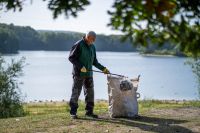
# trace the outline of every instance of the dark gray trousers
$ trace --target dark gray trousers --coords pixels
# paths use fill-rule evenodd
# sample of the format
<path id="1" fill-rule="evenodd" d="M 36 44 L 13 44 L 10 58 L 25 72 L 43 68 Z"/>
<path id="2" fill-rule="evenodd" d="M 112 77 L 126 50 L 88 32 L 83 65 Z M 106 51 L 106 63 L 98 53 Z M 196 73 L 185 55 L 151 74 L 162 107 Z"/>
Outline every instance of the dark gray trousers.
<path id="1" fill-rule="evenodd" d="M 81 93 L 82 88 L 83 86 L 84 91 L 86 107 L 85 106 L 86 113 L 93 113 L 94 103 L 94 88 L 93 77 L 87 77 L 73 76 L 72 95 L 71 93 L 70 104 L 69 102 L 70 106 L 71 110 L 70 109 L 70 114 L 75 114 L 77 113 L 78 105 L 78 100 Z"/>

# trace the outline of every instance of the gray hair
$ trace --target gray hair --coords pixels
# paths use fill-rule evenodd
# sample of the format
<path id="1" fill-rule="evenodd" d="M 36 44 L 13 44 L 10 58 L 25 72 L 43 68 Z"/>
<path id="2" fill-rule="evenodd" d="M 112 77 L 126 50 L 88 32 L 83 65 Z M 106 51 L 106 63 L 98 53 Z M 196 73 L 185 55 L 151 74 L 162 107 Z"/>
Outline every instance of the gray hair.
<path id="1" fill-rule="evenodd" d="M 96 33 L 94 31 L 90 31 L 86 33 L 86 37 L 91 36 L 95 37 L 96 39 Z"/>

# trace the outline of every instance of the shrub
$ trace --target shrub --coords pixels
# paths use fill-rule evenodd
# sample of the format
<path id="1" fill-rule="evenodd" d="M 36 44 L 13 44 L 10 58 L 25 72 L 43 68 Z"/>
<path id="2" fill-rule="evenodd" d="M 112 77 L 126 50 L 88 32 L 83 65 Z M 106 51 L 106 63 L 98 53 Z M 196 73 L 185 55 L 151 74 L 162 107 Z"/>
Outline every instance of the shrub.
<path id="1" fill-rule="evenodd" d="M 19 116 L 23 116 L 25 113 L 23 109 L 22 102 L 23 102 L 21 93 L 19 87 L 19 80 L 18 82 L 19 77 L 23 75 L 22 69 L 25 61 L 25 58 L 21 58 L 19 61 L 15 61 L 12 59 L 10 63 L 5 62 L 5 61 L 1 55 L 0 57 L 0 118 L 15 117 Z"/>

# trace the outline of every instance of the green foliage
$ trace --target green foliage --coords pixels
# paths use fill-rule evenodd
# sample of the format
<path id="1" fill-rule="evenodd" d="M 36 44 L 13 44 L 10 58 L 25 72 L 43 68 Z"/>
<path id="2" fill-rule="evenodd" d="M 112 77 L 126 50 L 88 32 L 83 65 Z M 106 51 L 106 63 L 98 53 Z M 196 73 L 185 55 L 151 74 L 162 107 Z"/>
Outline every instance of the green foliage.
<path id="1" fill-rule="evenodd" d="M 20 11 L 22 10 L 23 0 L 0 0 L 0 9 L 2 10 L 4 6 L 5 6 L 7 10 L 12 10 L 12 8 L 15 12 L 17 9 Z"/>
<path id="2" fill-rule="evenodd" d="M 191 59 L 185 63 L 188 64 L 191 66 L 193 73 L 194 73 L 197 80 L 198 86 L 198 95 L 200 100 L 200 58 L 196 58 L 195 59 Z"/>
<path id="3" fill-rule="evenodd" d="M 15 26 L 12 24 L 8 25 L 5 25 L 3 26 L 9 30 L 13 31 L 18 38 L 19 44 L 19 49 L 22 50 L 39 50 L 43 45 L 41 39 L 40 41 L 40 36 L 37 31 L 36 31 L 32 28 L 28 26 L 23 27 L 19 26 Z"/>
<path id="4" fill-rule="evenodd" d="M 13 33 L 13 31 L 6 29 L 2 27 L 0 27 L 0 53 L 17 53 L 17 52 L 19 48 L 19 44 L 17 36 Z"/>
<path id="5" fill-rule="evenodd" d="M 107 11 L 111 16 L 111 21 L 109 24 L 113 29 L 120 30 L 125 33 L 124 39 L 130 39 L 134 44 L 138 44 L 138 42 L 143 46 L 148 46 L 149 42 L 156 43 L 161 45 L 168 41 L 178 46 L 181 51 L 186 53 L 190 52 L 193 56 L 197 56 L 200 51 L 200 47 L 199 43 L 200 39 L 200 28 L 199 24 L 200 16 L 200 0 L 167 0 L 169 1 L 163 0 L 136 0 L 132 1 L 122 0 L 115 0 L 113 7 L 113 11 Z"/>
<path id="6" fill-rule="evenodd" d="M 22 69 L 24 62 L 24 58 L 16 62 L 13 59 L 10 64 L 7 64 L 1 56 L 0 57 L 0 118 L 2 118 L 20 116 L 24 115 L 24 110 L 23 110 L 21 94 L 19 88 L 19 84 L 17 79 L 22 75 Z"/>
<path id="7" fill-rule="evenodd" d="M 53 13 L 53 17 L 56 18 L 61 14 L 64 13 L 66 17 L 67 17 L 71 16 L 76 17 L 78 12 L 81 11 L 83 11 L 85 6 L 89 5 L 91 3 L 87 0 L 48 0 L 48 4 L 47 6 L 49 10 L 51 10 Z M 6 8 L 6 10 L 12 10 L 12 8 L 15 12 L 18 8 L 19 11 L 22 11 L 23 7 L 22 9 L 23 4 L 24 6 L 25 0 L 0 0 L 0 10 L 3 10 L 5 6 Z M 43 1 L 47 1 L 47 0 L 43 0 Z"/>
<path id="8" fill-rule="evenodd" d="M 41 41 L 39 33 L 32 28 L 28 26 L 24 27 L 19 26 L 15 26 L 12 24 L 9 25 L 5 24 L 0 24 L 0 33 L 3 33 L 1 34 L 0 35 L 0 42 L 1 48 L 0 46 L 1 51 L 0 52 L 5 53 L 16 53 L 19 49 L 22 50 L 38 50 L 42 48 L 43 46 L 42 41 Z M 6 33 L 7 36 L 3 35 Z"/>
<path id="9" fill-rule="evenodd" d="M 83 7 L 88 5 L 91 3 L 87 0 L 50 0 L 48 4 L 48 9 L 50 9 L 53 13 L 53 17 L 55 18 L 59 17 L 57 16 L 63 13 L 65 13 L 65 16 L 68 17 L 70 16 L 77 17 L 77 12 L 85 10 L 84 9 Z M 47 0 L 43 0 L 45 1 Z"/>
<path id="10" fill-rule="evenodd" d="M 43 49 L 46 50 L 56 50 L 63 51 L 70 50 L 72 45 L 76 42 L 74 41 L 80 40 L 83 35 L 79 33 L 68 33 L 60 32 L 44 31 L 39 31 L 40 38 L 43 44 Z"/>
<path id="11" fill-rule="evenodd" d="M 161 46 L 157 44 L 155 44 L 149 43 L 148 46 L 141 46 L 138 48 L 141 54 L 149 54 L 164 55 L 172 55 L 182 57 L 188 56 L 189 55 L 185 54 L 179 50 L 176 46 L 170 43 L 166 42 Z"/>
<path id="12" fill-rule="evenodd" d="M 2 49 L 2 53 L 7 53 L 9 52 L 4 49 L 12 49 L 16 48 L 16 51 L 21 50 L 49 50 L 54 51 L 52 50 L 61 51 L 69 51 L 74 43 L 82 38 L 85 34 L 76 32 L 58 31 L 37 31 L 32 28 L 28 26 L 25 27 L 21 26 L 15 26 L 12 24 L 9 25 L 5 24 L 0 24 L 0 33 L 3 32 L 4 30 L 10 33 L 12 33 L 8 39 L 12 38 L 16 38 L 16 40 L 15 41 L 9 40 L 10 44 L 2 45 L 4 44 L 4 40 L 0 39 L 0 49 Z M 95 43 L 97 50 L 102 51 L 134 51 L 137 49 L 130 45 L 131 43 L 130 41 L 120 42 L 121 36 L 119 35 L 112 35 L 108 36 L 104 35 L 98 35 L 98 36 Z M 0 34 L 0 38 L 6 38 L 1 34 Z"/>
<path id="13" fill-rule="evenodd" d="M 191 53 L 191 55 L 195 57 L 199 56 L 200 50 L 200 44 L 199 46 L 200 38 L 200 20 L 200 0 L 115 0 L 113 6 L 113 10 L 107 11 L 111 16 L 110 22 L 108 25 L 117 30 L 121 30 L 125 35 L 123 40 L 130 39 L 132 43 L 136 45 L 147 46 L 149 42 L 158 44 L 163 45 L 166 41 L 176 45 L 176 48 L 185 53 Z M 72 16 L 76 17 L 78 12 L 84 10 L 84 7 L 90 4 L 89 0 L 49 0 L 48 3 L 48 7 L 53 13 L 53 18 L 57 18 L 57 16 L 64 13 L 66 17 Z M 0 3 L 0 10 L 4 10 L 4 6 L 8 10 L 14 9 L 14 11 L 17 9 L 22 10 L 22 6 L 24 1 L 20 0 L 2 0 Z"/>
<path id="14" fill-rule="evenodd" d="M 12 24 L 9 25 L 5 24 L 0 24 L 0 32 L 2 32 L 1 30 L 6 31 L 10 33 L 12 38 L 16 38 L 16 41 L 7 40 L 11 42 L 12 45 L 2 45 L 1 49 L 3 49 L 1 53 L 7 53 L 9 52 L 5 50 L 5 46 L 8 49 L 12 49 L 16 48 L 16 52 L 18 50 L 50 50 L 65 51 L 70 50 L 72 46 L 76 41 L 81 39 L 84 35 L 83 33 L 74 32 L 60 31 L 37 31 L 32 28 L 28 26 L 25 27 L 21 26 L 15 26 Z M 121 52 L 128 51 L 138 51 L 143 53 L 164 54 L 171 54 L 180 56 L 184 55 L 179 51 L 180 50 L 171 44 L 166 42 L 165 44 L 161 46 L 157 44 L 149 43 L 149 45 L 145 47 L 141 46 L 131 46 L 131 42 L 128 40 L 121 42 L 122 35 L 105 35 L 99 34 L 95 42 L 96 48 L 99 51 L 117 51 Z M 0 40 L 0 44 L 4 44 L 4 41 Z M 5 37 L 0 34 L 0 38 L 4 38 Z"/>

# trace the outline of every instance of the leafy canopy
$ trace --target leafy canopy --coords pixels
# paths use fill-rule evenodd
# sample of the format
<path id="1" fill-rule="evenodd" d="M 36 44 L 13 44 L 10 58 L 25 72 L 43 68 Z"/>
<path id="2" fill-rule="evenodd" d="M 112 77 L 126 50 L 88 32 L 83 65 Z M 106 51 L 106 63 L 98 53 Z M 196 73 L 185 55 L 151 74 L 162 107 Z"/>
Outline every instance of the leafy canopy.
<path id="1" fill-rule="evenodd" d="M 125 34 L 124 39 L 129 39 L 135 44 L 139 44 L 146 47 L 149 43 L 156 43 L 161 45 L 167 41 L 172 43 L 183 52 L 196 57 L 200 55 L 200 44 L 199 46 L 200 38 L 200 25 L 199 27 L 200 19 L 200 0 L 115 0 L 112 9 L 109 10 L 108 13 L 111 17 L 110 22 L 108 25 L 112 27 L 113 29 L 122 31 Z M 71 16 L 76 17 L 78 12 L 82 11 L 90 4 L 89 0 L 49 0 L 47 5 L 49 9 L 53 12 L 53 18 L 56 18 L 63 13 L 67 17 Z M 20 11 L 22 10 L 23 2 L 26 0 L 0 0 L 0 8 L 1 10 L 5 9 L 9 10 L 13 9 L 14 11 L 18 9 Z"/>

